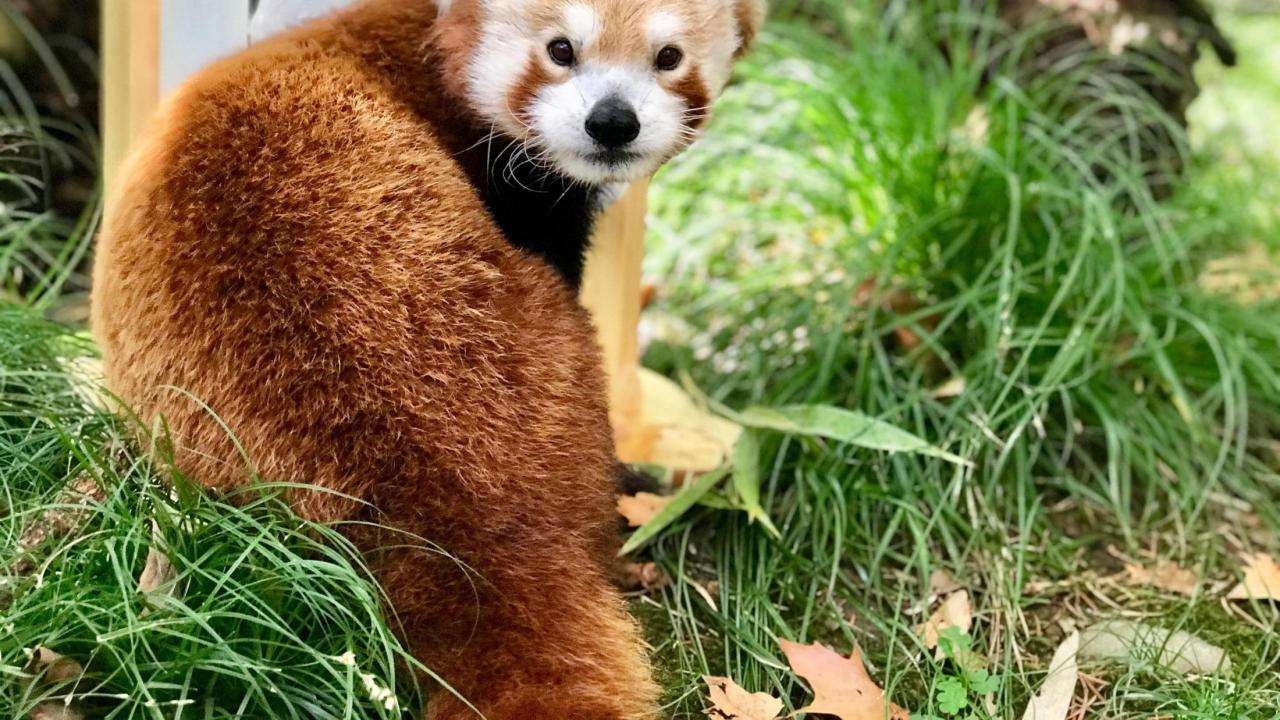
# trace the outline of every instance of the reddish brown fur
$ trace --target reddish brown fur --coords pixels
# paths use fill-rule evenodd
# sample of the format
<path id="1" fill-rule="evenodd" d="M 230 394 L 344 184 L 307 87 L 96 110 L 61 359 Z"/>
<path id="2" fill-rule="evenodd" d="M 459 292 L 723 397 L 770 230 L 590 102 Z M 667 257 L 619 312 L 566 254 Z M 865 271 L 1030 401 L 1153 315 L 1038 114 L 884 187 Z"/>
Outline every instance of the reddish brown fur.
<path id="1" fill-rule="evenodd" d="M 529 59 L 525 66 L 523 74 L 512 89 L 510 94 L 509 105 L 516 117 L 526 124 L 532 122 L 532 118 L 527 115 L 539 91 L 552 80 L 550 75 L 540 58 L 535 57 Z"/>
<path id="2" fill-rule="evenodd" d="M 707 120 L 709 116 L 711 99 L 709 90 L 700 73 L 695 69 L 686 74 L 672 90 L 684 99 L 689 109 L 686 116 L 686 124 L 695 129 L 701 127 Z"/>
<path id="3" fill-rule="evenodd" d="M 437 25 L 435 29 L 434 45 L 439 49 L 439 54 L 443 61 L 442 74 L 445 88 L 452 97 L 461 98 L 466 97 L 468 62 L 473 57 L 475 43 L 479 40 L 482 10 L 478 0 L 455 0 L 455 6 L 451 9 L 450 22 Z"/>
<path id="4" fill-rule="evenodd" d="M 764 21 L 765 5 L 761 0 L 736 0 L 740 42 L 739 56 L 755 41 L 756 35 Z"/>
<path id="5" fill-rule="evenodd" d="M 635 624 L 605 577 L 615 547 L 613 493 L 614 452 L 596 343 L 587 315 L 551 268 L 506 243 L 477 195 L 483 164 L 455 158 L 489 130 L 468 113 L 458 87 L 463 70 L 452 56 L 474 40 L 465 30 L 476 0 L 460 0 L 453 27 L 435 33 L 435 10 L 426 0 L 371 0 L 357 11 L 314 24 L 217 65 L 167 102 L 151 134 L 131 160 L 99 246 L 92 322 L 105 352 L 109 385 L 143 417 L 165 416 L 183 469 L 211 488 L 231 488 L 247 481 L 245 462 L 215 420 L 175 386 L 206 402 L 233 431 L 263 478 L 311 484 L 351 497 L 312 492 L 294 498 L 298 511 L 319 521 L 377 521 L 436 543 L 475 572 L 430 551 L 376 548 L 404 545 L 403 535 L 352 530 L 388 593 L 412 651 L 493 720 L 638 720 L 656 717 L 656 696 Z M 440 720 L 475 716 L 456 698 L 437 692 L 427 716 Z"/>

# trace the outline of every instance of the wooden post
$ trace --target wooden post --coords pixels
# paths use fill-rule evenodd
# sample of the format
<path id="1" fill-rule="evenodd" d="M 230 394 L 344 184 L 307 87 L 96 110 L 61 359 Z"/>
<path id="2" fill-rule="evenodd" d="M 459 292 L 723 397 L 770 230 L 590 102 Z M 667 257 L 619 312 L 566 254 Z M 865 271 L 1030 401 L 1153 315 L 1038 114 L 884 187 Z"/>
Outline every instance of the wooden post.
<path id="1" fill-rule="evenodd" d="M 161 15 L 160 0 L 102 0 L 103 99 L 103 171 L 107 189 L 113 187 L 114 178 L 131 145 L 141 134 L 158 103 L 160 94 L 160 29 Z"/>
<path id="2" fill-rule="evenodd" d="M 145 130 L 163 95 L 171 91 L 189 76 L 212 61 L 247 46 L 249 23 L 249 0 L 102 0 L 104 176 L 108 189 L 112 186 L 115 174 L 131 146 Z"/>
<path id="3" fill-rule="evenodd" d="M 645 240 L 648 180 L 635 183 L 623 197 L 600 218 L 597 225 L 597 235 L 588 259 L 581 298 L 585 307 L 591 312 L 599 333 L 610 390 L 611 416 L 620 446 L 627 446 L 627 436 L 641 424 L 643 400 L 640 386 L 638 328 L 641 312 L 641 273 Z"/>

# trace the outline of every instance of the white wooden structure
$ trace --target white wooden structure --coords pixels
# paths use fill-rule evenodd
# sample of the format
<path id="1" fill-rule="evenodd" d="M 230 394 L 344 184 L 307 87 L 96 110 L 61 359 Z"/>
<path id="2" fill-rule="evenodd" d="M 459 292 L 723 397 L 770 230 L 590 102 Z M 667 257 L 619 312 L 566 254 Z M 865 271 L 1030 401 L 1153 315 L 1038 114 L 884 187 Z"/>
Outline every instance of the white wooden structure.
<path id="1" fill-rule="evenodd" d="M 238 51 L 254 40 L 353 1 L 349 0 L 259 0 L 255 14 L 252 0 L 102 0 L 104 71 L 104 171 L 108 188 L 131 143 L 142 133 L 161 96 L 212 61 Z M 610 380 L 612 413 L 622 459 L 635 462 L 651 460 L 640 437 L 652 434 L 645 428 L 637 336 L 641 307 L 641 267 L 645 231 L 646 183 L 639 183 L 602 218 L 584 283 L 583 302 L 593 313 L 599 330 Z"/>

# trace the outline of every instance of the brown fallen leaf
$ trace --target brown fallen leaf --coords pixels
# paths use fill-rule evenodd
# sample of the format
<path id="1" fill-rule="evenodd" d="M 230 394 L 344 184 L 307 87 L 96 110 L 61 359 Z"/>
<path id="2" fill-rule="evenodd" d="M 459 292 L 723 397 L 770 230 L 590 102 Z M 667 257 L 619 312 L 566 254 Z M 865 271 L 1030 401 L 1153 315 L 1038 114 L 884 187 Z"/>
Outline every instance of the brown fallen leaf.
<path id="1" fill-rule="evenodd" d="M 929 580 L 930 593 L 939 596 L 948 595 L 963 588 L 948 572 L 941 570 L 934 570 L 931 574 Z"/>
<path id="2" fill-rule="evenodd" d="M 642 590 L 649 592 L 665 587 L 669 582 L 669 578 L 664 571 L 653 562 L 643 563 L 623 562 L 615 565 L 613 575 L 615 584 L 620 588 L 627 591 Z"/>
<path id="3" fill-rule="evenodd" d="M 1046 677 L 1038 694 L 1030 699 L 1023 715 L 1023 720 L 1067 720 L 1072 704 L 1079 676 L 1078 659 L 1080 636 L 1078 632 L 1072 632 L 1055 652 Z"/>
<path id="4" fill-rule="evenodd" d="M 1126 563 L 1124 573 L 1124 582 L 1129 585 L 1154 587 L 1166 591 L 1190 596 L 1194 594 L 1199 585 L 1199 580 L 1194 573 L 1172 562 L 1160 561 L 1152 568 L 1147 568 L 1135 563 Z"/>
<path id="5" fill-rule="evenodd" d="M 716 720 L 775 720 L 782 712 L 784 705 L 783 701 L 766 693 L 749 693 L 730 678 L 709 676 L 704 678 L 709 688 L 709 702 L 713 705 L 704 712 L 707 716 Z"/>
<path id="6" fill-rule="evenodd" d="M 938 647 L 938 643 L 941 632 L 949 628 L 956 628 L 967 634 L 972 628 L 973 621 L 971 604 L 967 591 L 961 590 L 947 596 L 941 605 L 917 631 L 927 648 L 934 649 Z"/>
<path id="7" fill-rule="evenodd" d="M 149 607 L 142 609 L 141 616 L 147 616 L 152 608 L 157 607 L 166 599 L 179 597 L 178 574 L 169 557 L 162 548 L 164 540 L 159 525 L 152 523 L 152 540 L 145 563 L 138 582 L 138 592 L 144 596 Z"/>
<path id="8" fill-rule="evenodd" d="M 650 493 L 642 492 L 633 496 L 629 495 L 619 497 L 617 504 L 618 511 L 627 521 L 631 527 L 638 528 L 643 526 L 672 501 L 672 497 L 665 497 Z"/>
<path id="9" fill-rule="evenodd" d="M 1263 600 L 1280 601 L 1280 567 L 1270 555 L 1259 553 L 1245 556 L 1244 580 L 1231 591 L 1227 597 L 1232 600 Z"/>
<path id="10" fill-rule="evenodd" d="M 872 277 L 863 281 L 855 291 L 852 301 L 855 307 L 865 309 L 878 305 L 879 311 L 891 315 L 908 315 L 923 307 L 922 301 L 909 291 L 899 288 L 881 288 L 878 278 Z M 893 335 L 901 347 L 909 352 L 924 343 L 919 334 L 907 326 L 900 326 L 893 329 Z M 939 315 L 932 315 L 918 320 L 917 325 L 926 331 L 931 333 L 935 330 L 941 319 Z"/>
<path id="11" fill-rule="evenodd" d="M 815 694 L 812 703 L 796 713 L 825 714 L 833 715 L 842 720 L 884 720 L 887 709 L 891 718 L 909 718 L 909 713 L 898 706 L 888 703 L 881 688 L 870 678 L 857 647 L 847 659 L 821 644 L 805 645 L 782 640 L 780 645 L 793 671 L 808 682 Z"/>
<path id="12" fill-rule="evenodd" d="M 28 720 L 84 720 L 87 716 L 75 703 L 55 702 L 45 702 L 35 707 L 28 716 Z"/>
<path id="13" fill-rule="evenodd" d="M 140 594 L 153 594 L 161 591 L 171 584 L 176 577 L 176 573 L 167 555 L 158 548 L 153 546 L 149 551 L 143 571 L 139 577 L 138 590 Z"/>
<path id="14" fill-rule="evenodd" d="M 28 662 L 23 671 L 33 676 L 32 680 L 42 686 L 74 686 L 84 673 L 84 668 L 79 662 L 50 649 L 41 646 L 27 652 Z M 44 702 L 34 708 L 28 715 L 29 720 L 83 720 L 86 716 L 79 703 L 74 702 L 69 695 L 66 701 Z"/>
<path id="15" fill-rule="evenodd" d="M 638 372 L 639 397 L 644 399 L 637 406 L 636 416 L 619 423 L 617 445 L 619 459 L 628 463 L 647 463 L 689 473 L 704 473 L 718 469 L 732 457 L 737 440 L 743 431 L 742 427 L 728 420 L 711 414 L 694 402 L 680 385 L 652 371 L 642 368 Z"/>
<path id="16" fill-rule="evenodd" d="M 28 663 L 25 670 L 32 674 L 41 674 L 43 682 L 50 683 L 61 683 L 77 679 L 84 673 L 83 668 L 79 662 L 42 646 L 28 652 Z"/>

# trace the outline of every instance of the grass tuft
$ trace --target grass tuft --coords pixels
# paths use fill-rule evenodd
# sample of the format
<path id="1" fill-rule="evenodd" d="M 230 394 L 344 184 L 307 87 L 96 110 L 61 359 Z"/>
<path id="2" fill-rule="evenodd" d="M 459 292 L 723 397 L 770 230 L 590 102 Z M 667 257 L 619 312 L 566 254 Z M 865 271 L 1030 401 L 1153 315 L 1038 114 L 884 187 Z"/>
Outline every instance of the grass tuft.
<path id="1" fill-rule="evenodd" d="M 1102 548 L 1147 549 L 1213 578 L 1231 577 L 1239 549 L 1221 530 L 1241 511 L 1272 531 L 1280 527 L 1275 439 L 1280 428 L 1280 328 L 1270 321 L 1276 302 L 1246 306 L 1200 287 L 1206 263 L 1238 246 L 1225 229 L 1257 226 L 1257 218 L 1201 188 L 1213 161 L 1196 156 L 1172 198 L 1155 192 L 1190 152 L 1190 139 L 1156 102 L 1126 77 L 1104 71 L 1115 59 L 1085 51 L 1061 57 L 1052 72 L 1027 73 L 1025 59 L 1039 37 L 995 33 L 989 17 L 890 3 L 889 18 L 870 3 L 805 4 L 823 23 L 780 18 L 719 107 L 717 126 L 698 147 L 663 173 L 655 190 L 650 274 L 660 277 L 665 296 L 657 312 L 680 317 L 686 332 L 658 339 L 646 358 L 651 367 L 688 376 L 726 407 L 826 402 L 882 418 L 974 463 L 971 470 L 928 457 L 883 454 L 777 435 L 763 438 L 766 506 L 783 536 L 777 541 L 739 515 L 705 508 L 658 537 L 651 554 L 675 579 L 662 599 L 673 632 L 664 650 L 676 677 L 672 716 L 695 717 L 701 700 L 681 693 L 701 674 L 725 674 L 799 702 L 806 697 L 780 660 L 777 638 L 863 645 L 896 701 L 938 715 L 930 690 L 945 669 L 924 651 L 914 631 L 933 570 L 946 569 L 977 594 L 975 642 L 1001 676 L 991 717 L 1017 717 L 1031 691 L 1035 659 L 1046 662 L 1062 630 L 1031 625 L 1029 616 L 1046 601 L 1026 591 L 1029 582 L 1067 580 L 1096 565 Z M 1162 156 L 1149 150 L 1152 137 L 1167 139 Z M 1270 669 L 1252 686 L 1277 685 Z"/>
<path id="2" fill-rule="evenodd" d="M 67 363 L 91 357 L 89 342 L 20 308 L 0 306 L 0 486 L 4 491 L 0 528 L 0 571 L 4 574 L 0 610 L 0 716 L 24 717 L 41 702 L 73 700 L 94 718 L 202 717 L 343 718 L 400 718 L 423 705 L 416 674 L 424 669 L 408 656 L 383 616 L 380 592 L 356 550 L 334 528 L 308 523 L 291 514 L 282 500 L 285 488 L 262 484 L 250 495 L 214 499 L 171 469 L 162 440 L 144 452 L 114 418 L 94 406 L 86 395 L 97 388 L 74 383 Z M 79 662 L 84 671 L 57 683 L 28 664 L 28 657 L 42 647 Z M 168 568 L 151 576 L 155 588 L 139 586 L 145 572 Z"/>

